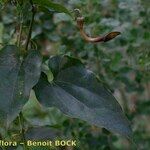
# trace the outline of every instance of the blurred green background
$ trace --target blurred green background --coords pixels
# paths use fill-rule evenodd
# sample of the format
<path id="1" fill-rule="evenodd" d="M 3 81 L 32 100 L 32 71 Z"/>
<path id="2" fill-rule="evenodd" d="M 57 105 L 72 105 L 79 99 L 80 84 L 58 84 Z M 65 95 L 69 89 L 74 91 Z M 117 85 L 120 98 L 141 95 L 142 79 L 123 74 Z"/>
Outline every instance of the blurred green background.
<path id="1" fill-rule="evenodd" d="M 122 107 L 124 112 L 127 116 L 131 123 L 133 131 L 134 142 L 131 142 L 120 136 L 109 132 L 103 129 L 92 126 L 78 119 L 72 119 L 64 115 L 58 110 L 54 108 L 44 108 L 37 101 L 33 92 L 31 94 L 30 101 L 25 106 L 23 111 L 26 133 L 26 138 L 35 138 L 39 139 L 48 138 L 52 138 L 72 139 L 77 140 L 77 147 L 67 147 L 62 149 L 71 150 L 136 150 L 134 149 L 146 150 L 150 150 L 150 1 L 148 0 L 66 0 L 62 1 L 56 0 L 55 1 L 67 7 L 72 12 L 74 8 L 79 8 L 85 18 L 85 30 L 90 35 L 103 35 L 112 31 L 120 31 L 122 34 L 115 39 L 107 43 L 101 43 L 93 44 L 85 42 L 82 38 L 76 26 L 75 20 L 63 13 L 56 13 L 47 9 L 47 13 L 41 12 L 37 13 L 35 19 L 32 36 L 32 43 L 33 48 L 37 48 L 42 51 L 46 51 L 52 55 L 65 54 L 80 58 L 87 68 L 94 71 L 99 76 L 101 81 L 110 89 Z M 15 0 L 6 5 L 0 4 L 0 48 L 7 44 L 15 44 L 18 36 L 19 24 L 23 23 L 23 36 L 21 40 L 23 45 L 25 42 L 29 23 L 31 16 L 29 6 L 25 5 L 24 9 L 20 8 L 19 6 L 15 7 Z M 5 133 L 2 128 L 0 130 L 3 135 L 5 135 L 6 139 L 19 139 L 19 130 L 20 130 L 17 119 L 16 119 L 10 128 L 8 133 Z M 22 12 L 22 16 L 20 15 L 20 11 Z M 36 126 L 36 130 L 32 128 Z M 135 148 L 134 141 L 137 146 Z M 22 149 L 19 146 L 18 150 Z"/>

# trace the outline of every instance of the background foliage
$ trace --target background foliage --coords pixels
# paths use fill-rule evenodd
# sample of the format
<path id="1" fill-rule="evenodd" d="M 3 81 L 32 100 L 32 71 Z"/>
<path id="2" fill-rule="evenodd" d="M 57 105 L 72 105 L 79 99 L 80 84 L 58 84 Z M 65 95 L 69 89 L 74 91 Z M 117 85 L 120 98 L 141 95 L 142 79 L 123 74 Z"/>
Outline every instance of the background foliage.
<path id="1" fill-rule="evenodd" d="M 107 43 L 97 44 L 86 43 L 81 37 L 74 20 L 68 15 L 64 13 L 54 13 L 55 10 L 46 9 L 42 7 L 39 8 L 44 11 L 36 14 L 32 37 L 32 46 L 52 55 L 61 54 L 67 54 L 71 56 L 79 57 L 89 69 L 93 70 L 113 93 L 131 122 L 134 136 L 134 140 L 140 150 L 148 150 L 150 146 L 150 127 L 149 123 L 150 117 L 150 101 L 150 82 L 149 78 L 150 60 L 150 33 L 149 29 L 150 19 L 150 7 L 149 9 L 150 2 L 147 0 L 102 0 L 104 1 L 96 0 L 76 0 L 62 1 L 54 0 L 72 11 L 75 8 L 79 8 L 85 18 L 86 26 L 86 32 L 92 35 L 104 34 L 114 30 L 119 31 L 123 34 L 117 38 Z M 97 150 L 116 149 L 120 150 L 127 149 L 136 149 L 133 143 L 132 143 L 118 135 L 115 135 L 103 129 L 97 128 L 77 119 L 71 119 L 63 114 L 58 110 L 54 108 L 45 108 L 40 105 L 39 104 L 35 97 L 34 92 L 31 93 L 29 102 L 24 107 L 23 111 L 24 123 L 27 133 L 25 138 L 35 138 L 42 139 L 44 134 L 44 138 L 48 137 L 55 138 L 56 136 L 63 138 L 70 138 L 78 141 L 78 147 L 69 149 L 86 150 Z M 29 4 L 27 4 L 22 8 L 13 1 L 6 5 L 1 2 L 0 17 L 0 48 L 7 44 L 16 44 L 19 28 L 19 23 L 22 23 L 24 31 L 23 32 L 23 36 L 21 40 L 22 44 L 25 42 L 29 24 L 31 17 Z M 8 139 L 20 139 L 20 126 L 17 118 L 12 125 L 6 134 L 1 127 L 0 132 Z M 51 74 L 49 74 L 49 80 L 51 80 Z M 48 130 L 50 134 L 45 134 Z M 22 149 L 18 146 L 18 150 Z M 31 129 L 35 127 L 38 129 Z"/>

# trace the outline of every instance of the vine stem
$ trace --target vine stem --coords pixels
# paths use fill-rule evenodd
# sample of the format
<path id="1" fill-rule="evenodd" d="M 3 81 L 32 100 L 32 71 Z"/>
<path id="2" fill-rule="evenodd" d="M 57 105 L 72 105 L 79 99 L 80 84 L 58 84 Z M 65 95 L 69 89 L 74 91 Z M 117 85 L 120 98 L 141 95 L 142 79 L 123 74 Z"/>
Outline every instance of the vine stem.
<path id="1" fill-rule="evenodd" d="M 21 45 L 20 41 L 21 42 L 22 33 L 23 27 L 23 13 L 22 8 L 19 12 L 19 23 L 20 21 L 19 28 L 19 32 L 17 38 L 17 45 L 20 49 L 20 43 Z M 21 6 L 17 0 L 17 7 L 18 5 L 20 9 L 21 7 Z"/>
<path id="2" fill-rule="evenodd" d="M 32 31 L 34 20 L 35 14 L 36 12 L 35 7 L 32 1 L 33 0 L 30 0 L 30 1 L 32 8 L 32 16 L 29 28 L 29 31 L 26 43 L 25 48 L 26 52 L 28 50 L 28 46 L 31 38 Z"/>

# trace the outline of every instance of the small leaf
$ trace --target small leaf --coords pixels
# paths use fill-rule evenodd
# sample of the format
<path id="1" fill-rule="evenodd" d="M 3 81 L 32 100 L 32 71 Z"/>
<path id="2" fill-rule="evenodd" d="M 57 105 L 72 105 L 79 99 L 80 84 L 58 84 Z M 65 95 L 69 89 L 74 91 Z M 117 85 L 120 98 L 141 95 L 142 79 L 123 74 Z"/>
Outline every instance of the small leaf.
<path id="1" fill-rule="evenodd" d="M 7 46 L 0 50 L 0 102 L 0 125 L 8 126 L 16 117 L 22 109 L 22 108 L 27 101 L 29 97 L 30 93 L 30 91 L 35 84 L 37 83 L 40 76 L 41 70 L 41 64 L 42 60 L 41 56 L 38 51 L 30 51 L 30 52 L 25 59 L 25 60 L 19 55 L 18 51 L 19 51 L 17 47 L 15 46 Z"/>
<path id="2" fill-rule="evenodd" d="M 34 88 L 37 97 L 41 104 L 46 106 L 55 107 L 59 108 L 62 112 L 71 117 L 78 118 L 86 121 L 92 124 L 103 127 L 113 132 L 119 133 L 127 137 L 130 137 L 132 132 L 131 131 L 130 126 L 128 121 L 124 115 L 120 106 L 116 100 L 110 92 L 103 87 L 103 86 L 93 73 L 85 68 L 83 64 L 77 59 L 66 56 L 62 57 L 63 56 L 57 56 L 49 59 L 49 66 L 51 70 L 54 74 L 54 80 L 49 84 L 47 77 L 43 72 L 38 84 Z"/>
<path id="3" fill-rule="evenodd" d="M 54 3 L 49 0 L 33 0 L 34 3 L 42 7 L 45 7 L 46 9 L 50 9 L 60 13 L 65 13 L 71 16 L 72 16 L 68 9 L 66 8 L 62 5 L 58 3 Z"/>

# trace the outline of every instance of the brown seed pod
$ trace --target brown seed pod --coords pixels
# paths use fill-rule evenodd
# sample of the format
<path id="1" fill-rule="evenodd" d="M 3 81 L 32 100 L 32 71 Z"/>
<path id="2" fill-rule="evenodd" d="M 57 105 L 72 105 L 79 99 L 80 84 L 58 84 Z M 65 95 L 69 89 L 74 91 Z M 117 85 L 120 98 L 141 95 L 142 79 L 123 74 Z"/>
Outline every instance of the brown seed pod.
<path id="1" fill-rule="evenodd" d="M 75 11 L 77 18 L 76 16 L 77 27 L 79 28 L 81 35 L 86 41 L 94 43 L 99 42 L 105 42 L 109 41 L 117 36 L 121 34 L 121 33 L 117 31 L 111 32 L 104 36 L 101 36 L 91 37 L 86 34 L 84 30 L 84 18 L 82 17 L 80 12 L 79 9 L 75 9 L 74 11 Z"/>

